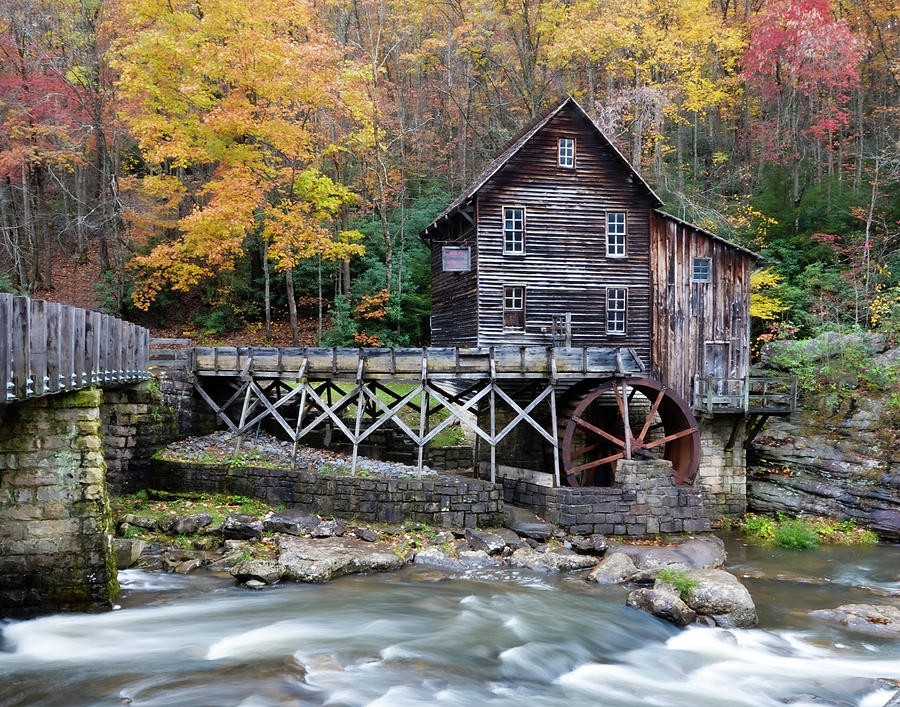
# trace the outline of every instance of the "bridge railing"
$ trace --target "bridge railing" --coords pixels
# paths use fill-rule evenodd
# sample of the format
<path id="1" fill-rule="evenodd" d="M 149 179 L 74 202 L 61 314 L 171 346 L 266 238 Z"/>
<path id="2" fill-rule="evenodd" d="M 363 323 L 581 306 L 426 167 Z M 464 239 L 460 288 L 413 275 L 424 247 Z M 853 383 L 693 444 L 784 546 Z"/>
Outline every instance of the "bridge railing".
<path id="1" fill-rule="evenodd" d="M 699 376 L 694 379 L 694 409 L 710 414 L 723 413 L 741 413 L 785 415 L 794 412 L 797 404 L 797 377 L 772 377 L 754 376 L 742 378 L 703 377 Z"/>
<path id="2" fill-rule="evenodd" d="M 72 306 L 0 293 L 0 383 L 0 402 L 10 402 L 82 388 L 135 382 L 149 378 L 149 333 L 147 329 L 102 313 Z"/>

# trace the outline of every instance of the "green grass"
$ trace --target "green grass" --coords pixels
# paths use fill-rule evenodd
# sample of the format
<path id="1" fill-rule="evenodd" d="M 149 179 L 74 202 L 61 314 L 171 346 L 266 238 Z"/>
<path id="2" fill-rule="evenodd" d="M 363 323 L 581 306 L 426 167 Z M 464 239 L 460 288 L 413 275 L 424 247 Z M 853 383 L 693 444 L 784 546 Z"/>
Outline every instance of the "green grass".
<path id="1" fill-rule="evenodd" d="M 700 584 L 697 580 L 690 578 L 684 570 L 680 570 L 669 568 L 664 568 L 656 575 L 656 579 L 673 585 L 682 600 L 686 601 L 691 590 Z"/>
<path id="2" fill-rule="evenodd" d="M 238 513 L 261 516 L 269 511 L 270 507 L 262 501 L 241 495 L 207 494 L 202 493 L 180 494 L 148 490 L 143 490 L 135 494 L 111 499 L 111 503 L 117 510 L 116 516 L 120 517 L 129 513 L 158 519 L 164 516 L 172 514 L 179 516 L 203 513 L 209 513 L 213 519 L 212 524 L 220 524 L 227 515 Z"/>
<path id="3" fill-rule="evenodd" d="M 803 550 L 815 548 L 820 544 L 847 545 L 869 545 L 877 543 L 877 536 L 873 531 L 858 527 L 853 520 L 840 521 L 823 517 L 797 518 L 789 518 L 780 513 L 776 518 L 754 514 L 746 514 L 740 526 L 741 531 L 751 539 L 761 543 L 789 549 Z"/>

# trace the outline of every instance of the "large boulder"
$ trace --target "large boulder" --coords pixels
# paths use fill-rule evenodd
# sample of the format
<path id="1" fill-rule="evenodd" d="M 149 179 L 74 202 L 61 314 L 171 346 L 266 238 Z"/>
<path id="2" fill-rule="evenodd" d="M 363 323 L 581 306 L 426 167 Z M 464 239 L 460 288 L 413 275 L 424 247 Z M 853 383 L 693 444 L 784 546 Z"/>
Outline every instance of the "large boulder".
<path id="1" fill-rule="evenodd" d="M 745 628 L 755 626 L 758 620 L 755 605 L 749 592 L 734 575 L 720 569 L 704 569 L 687 572 L 686 576 L 697 584 L 687 592 L 685 603 L 696 612 L 711 617 L 717 625 L 726 628 Z"/>
<path id="2" fill-rule="evenodd" d="M 812 616 L 841 624 L 850 630 L 875 636 L 899 639 L 900 635 L 900 607 L 885 605 L 849 604 L 839 606 L 834 609 L 826 610 L 818 610 L 810 612 Z"/>
<path id="3" fill-rule="evenodd" d="M 284 577 L 296 581 L 310 583 L 322 583 L 343 575 L 374 571 L 385 571 L 398 569 L 404 565 L 403 560 L 393 552 L 389 545 L 382 543 L 366 543 L 355 538 L 333 537 L 318 539 L 303 538 L 290 535 L 277 535 L 277 541 L 279 556 L 279 562 L 284 568 Z"/>
<path id="4" fill-rule="evenodd" d="M 553 526 L 549 523 L 539 519 L 533 512 L 508 504 L 504 504 L 504 525 L 520 536 L 543 542 L 547 541 L 552 536 Z"/>
<path id="5" fill-rule="evenodd" d="M 200 529 L 209 526 L 213 519 L 212 515 L 205 513 L 198 513 L 185 516 L 177 517 L 174 521 L 169 532 L 176 534 L 192 535 L 197 533 Z"/>
<path id="6" fill-rule="evenodd" d="M 570 551 L 549 551 L 540 553 L 530 548 L 519 548 L 508 559 L 509 565 L 547 572 L 557 572 L 583 570 L 592 567 L 596 563 L 596 558 L 589 556 L 579 555 Z"/>
<path id="7" fill-rule="evenodd" d="M 675 592 L 660 588 L 641 588 L 631 592 L 626 601 L 627 605 L 645 612 L 679 626 L 685 626 L 692 623 L 696 620 L 696 612 L 687 605 Z"/>
<path id="8" fill-rule="evenodd" d="M 283 511 L 277 512 L 264 520 L 264 530 L 271 532 L 284 533 L 294 535 L 303 535 L 308 534 L 319 525 L 321 521 L 317 516 L 298 509 L 289 509 Z"/>
<path id="9" fill-rule="evenodd" d="M 587 576 L 587 580 L 601 584 L 615 584 L 624 582 L 637 572 L 637 568 L 632 560 L 628 555 L 619 552 L 615 552 L 606 556 Z"/>
<path id="10" fill-rule="evenodd" d="M 239 563 L 231 568 L 230 572 L 235 578 L 244 583 L 254 580 L 268 584 L 273 584 L 279 580 L 285 574 L 285 568 L 278 562 L 267 560 L 251 559 Z"/>
<path id="11" fill-rule="evenodd" d="M 254 539 L 259 538 L 262 534 L 264 529 L 262 521 L 252 515 L 242 514 L 233 514 L 227 516 L 223 524 L 223 534 L 226 539 Z"/>
<path id="12" fill-rule="evenodd" d="M 724 565 L 726 557 L 723 540 L 712 536 L 701 538 L 691 538 L 678 544 L 662 546 L 628 544 L 624 543 L 610 543 L 610 551 L 629 555 L 638 570 L 649 570 L 669 566 L 684 566 L 694 569 L 718 568 Z"/>
<path id="13" fill-rule="evenodd" d="M 496 534 L 472 529 L 466 529 L 465 537 L 469 545 L 473 550 L 486 552 L 489 555 L 497 555 L 501 553 L 506 546 L 506 542 L 503 538 Z"/>

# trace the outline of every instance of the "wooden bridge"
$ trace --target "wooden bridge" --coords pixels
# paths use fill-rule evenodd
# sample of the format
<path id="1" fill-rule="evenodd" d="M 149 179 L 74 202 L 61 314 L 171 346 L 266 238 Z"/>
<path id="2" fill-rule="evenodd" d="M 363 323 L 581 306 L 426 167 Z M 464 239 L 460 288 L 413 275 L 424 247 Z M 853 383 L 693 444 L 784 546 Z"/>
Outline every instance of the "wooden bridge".
<path id="1" fill-rule="evenodd" d="M 8 294 L 0 294 L 0 380 L 4 384 L 0 396 L 0 403 L 12 403 L 42 396 L 94 386 L 116 385 L 138 382 L 149 378 L 149 333 L 147 329 L 96 311 Z"/>

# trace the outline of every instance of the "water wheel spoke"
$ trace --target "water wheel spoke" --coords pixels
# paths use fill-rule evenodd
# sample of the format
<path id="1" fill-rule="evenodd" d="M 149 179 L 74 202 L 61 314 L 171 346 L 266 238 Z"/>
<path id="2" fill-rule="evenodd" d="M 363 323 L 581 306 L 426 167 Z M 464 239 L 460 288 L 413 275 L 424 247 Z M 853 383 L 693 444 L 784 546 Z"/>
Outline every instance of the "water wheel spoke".
<path id="1" fill-rule="evenodd" d="M 572 458 L 580 456 L 596 450 L 603 447 L 605 445 L 599 442 L 575 450 L 570 453 Z"/>
<path id="2" fill-rule="evenodd" d="M 698 429 L 690 427 L 646 444 L 644 445 L 644 449 L 648 449 L 695 433 Z"/>
<path id="3" fill-rule="evenodd" d="M 666 389 L 662 388 L 658 393 L 653 403 L 640 433 L 637 439 L 643 442 L 649 430 L 654 416 L 657 412 L 658 408 L 664 397 Z"/>
<path id="4" fill-rule="evenodd" d="M 574 467 L 569 471 L 569 475 L 575 474 L 589 469 L 593 469 L 624 457 L 624 452 L 621 452 L 581 465 Z"/>
<path id="5" fill-rule="evenodd" d="M 625 448 L 625 442 L 602 429 L 594 425 L 579 417 L 575 417 L 571 419 L 580 427 L 619 446 L 619 447 Z"/>

